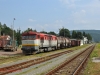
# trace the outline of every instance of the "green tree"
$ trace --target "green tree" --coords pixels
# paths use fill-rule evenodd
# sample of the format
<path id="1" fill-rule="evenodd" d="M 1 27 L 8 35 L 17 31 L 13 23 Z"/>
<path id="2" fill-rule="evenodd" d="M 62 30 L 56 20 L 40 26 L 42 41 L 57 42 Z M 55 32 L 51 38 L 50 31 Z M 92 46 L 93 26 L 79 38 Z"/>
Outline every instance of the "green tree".
<path id="1" fill-rule="evenodd" d="M 81 32 L 77 32 L 77 39 L 82 39 L 83 38 L 83 34 Z"/>
<path id="2" fill-rule="evenodd" d="M 48 32 L 44 31 L 40 31 L 40 33 L 43 33 L 48 34 Z"/>
<path id="3" fill-rule="evenodd" d="M 77 33 L 74 29 L 72 32 L 72 38 L 77 38 Z"/>
<path id="4" fill-rule="evenodd" d="M 21 32 L 20 28 L 18 31 L 17 29 L 16 38 L 16 39 L 18 46 L 22 43 L 21 40 L 21 34 L 20 30 Z"/>
<path id="5" fill-rule="evenodd" d="M 48 33 L 48 34 L 55 35 L 57 35 L 55 32 L 51 31 L 49 32 Z"/>
<path id="6" fill-rule="evenodd" d="M 5 25 L 7 24 L 3 24 L 1 28 L 1 35 L 5 34 L 6 35 L 10 35 L 12 38 L 13 34 L 13 30 L 10 28 Z M 14 34 L 16 34 L 16 31 L 14 29 Z M 15 38 L 15 35 L 14 36 Z"/>
<path id="7" fill-rule="evenodd" d="M 83 36 L 86 36 L 86 34 L 83 30 Z"/>
<path id="8" fill-rule="evenodd" d="M 32 31 L 32 28 L 27 28 L 24 32 Z"/>
<path id="9" fill-rule="evenodd" d="M 12 37 L 13 37 L 13 30 L 6 25 L 7 24 L 1 24 L 1 21 L 0 24 L 0 34 L 3 35 L 8 35 Z M 16 33 L 15 29 L 14 32 L 14 38 L 16 34 Z"/>
<path id="10" fill-rule="evenodd" d="M 89 33 L 87 34 L 86 35 L 86 36 L 88 40 L 88 42 L 92 41 L 92 37 Z"/>
<path id="11" fill-rule="evenodd" d="M 34 30 L 31 28 L 27 28 L 26 30 L 21 33 L 31 31 L 37 32 L 36 29 Z"/>
<path id="12" fill-rule="evenodd" d="M 36 28 L 35 30 L 32 31 L 37 32 Z"/>
<path id="13" fill-rule="evenodd" d="M 68 37 L 70 37 L 70 31 L 68 29 L 64 28 L 63 28 L 59 30 L 59 36 Z"/>
<path id="14" fill-rule="evenodd" d="M 0 28 L 2 28 L 2 25 L 0 21 Z"/>
<path id="15" fill-rule="evenodd" d="M 1 35 L 2 25 L 0 21 L 0 37 Z"/>

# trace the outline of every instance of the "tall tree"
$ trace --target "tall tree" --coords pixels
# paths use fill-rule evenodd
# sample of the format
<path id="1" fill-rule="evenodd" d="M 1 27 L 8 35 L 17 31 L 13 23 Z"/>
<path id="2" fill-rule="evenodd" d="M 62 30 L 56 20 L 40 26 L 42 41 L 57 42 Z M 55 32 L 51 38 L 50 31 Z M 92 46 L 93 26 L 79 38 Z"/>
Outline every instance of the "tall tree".
<path id="1" fill-rule="evenodd" d="M 47 33 L 49 32 L 43 31 L 39 31 L 42 33 L 48 34 Z"/>
<path id="2" fill-rule="evenodd" d="M 74 29 L 72 32 L 72 38 L 76 38 L 75 39 L 77 38 L 77 33 Z"/>
<path id="3" fill-rule="evenodd" d="M 36 28 L 35 30 L 32 31 L 37 32 Z"/>
<path id="4" fill-rule="evenodd" d="M 5 34 L 6 35 L 10 35 L 12 38 L 13 34 L 13 30 L 10 28 L 5 25 L 7 24 L 3 24 L 1 28 L 1 35 Z M 14 34 L 16 34 L 16 31 L 14 29 Z M 14 36 L 15 38 L 15 35 Z"/>
<path id="5" fill-rule="evenodd" d="M 92 41 L 92 38 L 90 34 L 88 34 L 90 33 L 86 34 L 86 36 L 88 40 L 88 42 Z"/>
<path id="6" fill-rule="evenodd" d="M 21 32 L 20 28 L 18 31 L 17 29 L 16 38 L 16 39 L 18 46 L 21 44 L 21 34 L 20 30 Z"/>
<path id="7" fill-rule="evenodd" d="M 36 29 L 34 31 L 32 28 L 28 28 L 24 31 L 22 32 L 26 32 L 31 31 L 37 32 Z"/>
<path id="8" fill-rule="evenodd" d="M 48 33 L 48 34 L 55 35 L 57 35 L 55 32 L 51 31 L 49 32 Z"/>
<path id="9" fill-rule="evenodd" d="M 77 39 L 82 39 L 83 38 L 83 34 L 81 32 L 77 32 Z"/>
<path id="10" fill-rule="evenodd" d="M 86 36 L 86 34 L 83 30 L 83 36 Z"/>
<path id="11" fill-rule="evenodd" d="M 68 37 L 70 37 L 70 31 L 68 29 L 64 28 L 63 28 L 59 30 L 59 36 Z"/>

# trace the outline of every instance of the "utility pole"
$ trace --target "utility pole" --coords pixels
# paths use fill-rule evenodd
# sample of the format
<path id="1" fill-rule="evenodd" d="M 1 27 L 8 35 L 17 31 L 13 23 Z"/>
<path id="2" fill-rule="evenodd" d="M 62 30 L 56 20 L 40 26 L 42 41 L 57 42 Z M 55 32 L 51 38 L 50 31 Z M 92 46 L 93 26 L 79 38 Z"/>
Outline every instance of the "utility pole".
<path id="1" fill-rule="evenodd" d="M 13 42 L 14 40 L 14 23 L 15 17 L 13 20 Z"/>
<path id="2" fill-rule="evenodd" d="M 0 37 L 1 35 L 1 26 L 0 28 Z"/>
<path id="3" fill-rule="evenodd" d="M 63 25 L 64 35 L 65 38 L 65 30 Z"/>
<path id="4" fill-rule="evenodd" d="M 15 17 L 13 20 L 13 29 L 12 27 L 13 33 L 13 37 L 12 44 L 13 48 L 15 48 L 15 44 L 14 37 L 14 23 Z"/>
<path id="5" fill-rule="evenodd" d="M 59 35 L 60 37 L 60 30 L 62 29 L 59 29 L 58 37 Z"/>

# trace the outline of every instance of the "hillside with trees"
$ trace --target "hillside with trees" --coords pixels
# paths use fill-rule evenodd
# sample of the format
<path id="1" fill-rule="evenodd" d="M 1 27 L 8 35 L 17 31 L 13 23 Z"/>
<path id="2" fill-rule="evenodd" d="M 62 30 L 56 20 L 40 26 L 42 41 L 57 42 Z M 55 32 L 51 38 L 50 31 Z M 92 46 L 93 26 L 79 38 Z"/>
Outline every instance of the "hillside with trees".
<path id="1" fill-rule="evenodd" d="M 88 33 L 92 36 L 92 40 L 95 42 L 100 42 L 100 30 L 74 30 L 77 31 Z M 71 31 L 70 31 L 71 33 L 73 32 Z"/>

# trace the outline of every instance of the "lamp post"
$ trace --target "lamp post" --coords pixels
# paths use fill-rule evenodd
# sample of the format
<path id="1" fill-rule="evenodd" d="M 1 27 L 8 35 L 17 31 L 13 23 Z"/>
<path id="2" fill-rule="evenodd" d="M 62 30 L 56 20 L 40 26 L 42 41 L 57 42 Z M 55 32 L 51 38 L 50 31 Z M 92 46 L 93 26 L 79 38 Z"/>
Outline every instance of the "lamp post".
<path id="1" fill-rule="evenodd" d="M 13 20 L 13 42 L 14 40 L 14 23 L 15 17 Z"/>
<path id="2" fill-rule="evenodd" d="M 65 38 L 65 30 L 63 25 L 63 28 L 64 34 L 63 34 Z"/>
<path id="3" fill-rule="evenodd" d="M 0 37 L 1 35 L 1 26 L 0 28 Z"/>

